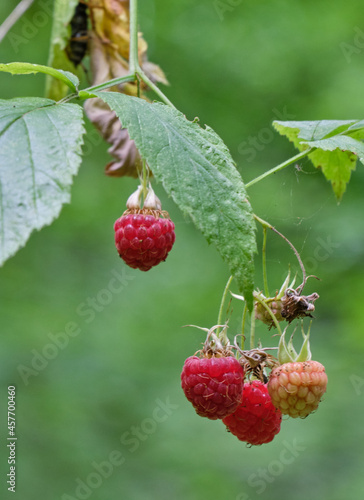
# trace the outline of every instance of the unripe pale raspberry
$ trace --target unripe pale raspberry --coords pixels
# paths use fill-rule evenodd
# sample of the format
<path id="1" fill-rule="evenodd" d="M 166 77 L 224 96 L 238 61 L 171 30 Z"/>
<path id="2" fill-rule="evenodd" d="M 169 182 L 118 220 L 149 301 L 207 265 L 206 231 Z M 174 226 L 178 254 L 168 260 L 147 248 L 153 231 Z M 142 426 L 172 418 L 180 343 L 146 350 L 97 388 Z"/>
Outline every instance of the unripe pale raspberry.
<path id="1" fill-rule="evenodd" d="M 248 443 L 252 445 L 259 445 L 267 443 L 273 440 L 274 436 L 280 431 L 282 418 L 281 412 L 273 406 L 266 384 L 264 384 L 258 380 L 245 383 L 243 388 L 242 401 L 235 412 L 223 419 L 223 422 L 231 433 L 235 435 L 240 440 Z"/>
<path id="2" fill-rule="evenodd" d="M 167 213 L 162 211 L 145 209 L 127 210 L 114 224 L 116 247 L 120 256 L 128 266 L 139 269 L 143 271 L 147 271 L 161 262 L 165 260 L 173 245 L 175 240 L 174 224 L 169 218 Z"/>
<path id="3" fill-rule="evenodd" d="M 261 303 L 257 302 L 255 304 L 255 318 L 261 321 L 265 324 L 271 327 L 275 326 L 271 316 Z M 279 323 L 284 320 L 281 313 L 282 311 L 282 304 L 281 300 L 277 298 L 278 299 L 270 299 L 265 301 L 267 306 L 268 306 Z"/>
<path id="4" fill-rule="evenodd" d="M 196 356 L 191 356 L 185 361 L 181 376 L 182 388 L 187 398 L 193 405 L 197 414 L 201 416 L 214 420 L 223 418 L 236 410 L 241 400 L 242 390 L 244 378 L 244 373 L 243 369 L 235 357 L 231 356 L 223 357 L 200 358 Z"/>
<path id="5" fill-rule="evenodd" d="M 316 361 L 308 360 L 310 361 L 285 363 L 271 371 L 268 386 L 268 391 L 276 408 L 279 408 L 283 414 L 286 414 L 294 418 L 304 418 L 317 409 L 321 399 L 326 390 L 327 382 L 327 377 L 324 366 L 320 363 Z"/>

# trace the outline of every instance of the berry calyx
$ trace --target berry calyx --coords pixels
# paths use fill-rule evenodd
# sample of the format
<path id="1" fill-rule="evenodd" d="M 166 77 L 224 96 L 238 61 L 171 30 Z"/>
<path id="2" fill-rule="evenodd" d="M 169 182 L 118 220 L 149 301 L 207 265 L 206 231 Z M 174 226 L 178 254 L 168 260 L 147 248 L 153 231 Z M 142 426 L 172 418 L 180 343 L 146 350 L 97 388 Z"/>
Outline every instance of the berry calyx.
<path id="1" fill-rule="evenodd" d="M 146 208 L 133 208 L 125 211 L 123 215 L 114 223 L 115 237 L 115 242 L 118 253 L 128 266 L 132 268 L 137 268 L 143 271 L 147 271 L 161 262 L 166 260 L 168 254 L 172 248 L 175 241 L 175 226 L 165 211 Z"/>
<path id="2" fill-rule="evenodd" d="M 267 385 L 258 380 L 247 382 L 243 385 L 242 401 L 234 413 L 224 418 L 223 422 L 226 426 L 228 430 L 240 440 L 251 445 L 259 445 L 269 443 L 280 430 L 281 426 L 282 416 L 281 412 L 272 403 L 271 398 L 268 392 Z"/>
<path id="3" fill-rule="evenodd" d="M 212 357 L 202 357 L 192 356 L 186 359 L 181 375 L 181 385 L 186 397 L 192 404 L 197 414 L 212 420 L 221 419 L 234 412 L 241 402 L 242 390 L 244 378 L 244 372 L 237 359 L 233 356 L 220 357 L 217 355 Z"/>
<path id="4" fill-rule="evenodd" d="M 286 363 L 276 368 L 271 372 L 268 384 L 268 390 L 275 407 L 280 409 L 281 412 L 295 418 L 304 418 L 317 409 L 321 399 L 326 390 L 327 384 L 327 377 L 324 366 L 316 361 L 308 360 L 301 362 L 294 362 Z"/>

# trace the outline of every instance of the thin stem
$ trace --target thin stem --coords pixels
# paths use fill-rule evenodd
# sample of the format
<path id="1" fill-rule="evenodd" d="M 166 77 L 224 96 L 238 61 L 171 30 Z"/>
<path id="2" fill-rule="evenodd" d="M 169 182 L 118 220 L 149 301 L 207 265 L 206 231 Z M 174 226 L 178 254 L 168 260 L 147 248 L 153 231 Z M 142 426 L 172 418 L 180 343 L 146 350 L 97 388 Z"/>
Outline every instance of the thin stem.
<path id="1" fill-rule="evenodd" d="M 255 301 L 256 300 L 261 304 L 269 314 L 281 337 L 282 333 L 282 332 L 278 321 L 270 307 L 267 305 L 265 301 L 260 298 L 258 294 L 254 294 Z"/>
<path id="2" fill-rule="evenodd" d="M 156 95 L 161 98 L 164 103 L 172 107 L 172 108 L 176 108 L 173 104 L 165 95 L 149 78 L 144 72 L 141 68 L 138 68 L 137 73 L 140 78 L 146 83 L 151 90 L 153 90 Z"/>
<path id="3" fill-rule="evenodd" d="M 143 166 L 142 175 L 143 196 L 143 202 L 144 204 L 147 194 L 147 187 L 148 179 L 146 165 L 146 161 L 143 157 L 143 163 L 142 161 Z"/>
<path id="4" fill-rule="evenodd" d="M 129 7 L 130 11 L 129 24 L 129 32 L 130 36 L 129 49 L 129 70 L 131 74 L 135 77 L 137 72 L 139 68 L 138 40 L 138 0 L 130 0 Z"/>
<path id="5" fill-rule="evenodd" d="M 0 26 L 0 42 L 2 41 L 13 26 L 23 15 L 29 8 L 33 4 L 34 0 L 21 0 L 19 3 L 5 20 Z"/>
<path id="6" fill-rule="evenodd" d="M 298 161 L 306 156 L 310 153 L 312 152 L 313 148 L 309 148 L 286 161 L 282 163 L 261 175 L 249 182 L 245 184 L 247 188 L 262 180 L 270 175 L 275 173 L 285 168 L 295 162 Z"/>
<path id="7" fill-rule="evenodd" d="M 243 314 L 242 319 L 242 324 L 241 331 L 242 335 L 241 345 L 241 349 L 244 350 L 245 332 L 245 326 L 248 309 L 246 302 L 245 302 Z"/>
<path id="8" fill-rule="evenodd" d="M 266 253 L 267 233 L 267 228 L 263 226 L 263 236 L 262 257 L 263 276 L 265 296 L 269 298 L 269 292 L 267 276 L 266 257 Z"/>
<path id="9" fill-rule="evenodd" d="M 98 85 L 89 87 L 81 91 L 80 90 L 81 97 L 83 92 L 87 92 L 90 93 L 107 89 L 116 85 L 118 85 L 126 83 L 135 81 L 135 77 L 132 73 L 123 77 L 119 77 Z"/>
<path id="10" fill-rule="evenodd" d="M 130 37 L 129 48 L 129 75 L 111 80 L 102 84 L 90 87 L 80 92 L 80 97 L 85 97 L 82 92 L 88 92 L 90 93 L 107 89 L 113 86 L 129 82 L 133 82 L 137 81 L 138 91 L 138 98 L 140 94 L 140 83 L 139 79 L 143 81 L 163 102 L 172 107 L 176 108 L 172 103 L 156 85 L 152 82 L 139 65 L 138 40 L 138 0 L 130 0 L 129 33 Z"/>
<path id="11" fill-rule="evenodd" d="M 77 93 L 74 93 L 70 94 L 61 99 L 62 100 L 57 101 L 57 104 L 62 104 L 67 102 L 71 100 L 79 98 L 79 95 Z"/>
<path id="12" fill-rule="evenodd" d="M 250 338 L 250 348 L 251 350 L 255 348 L 255 309 L 253 308 L 251 315 L 251 319 Z"/>
<path id="13" fill-rule="evenodd" d="M 303 284 L 307 283 L 306 282 L 306 272 L 302 261 L 300 256 L 298 252 L 292 243 L 281 233 L 274 227 L 270 224 L 254 214 L 254 219 L 258 222 L 264 227 L 262 228 L 268 228 L 275 232 L 277 234 L 283 239 L 287 242 L 292 249 L 298 261 L 303 274 Z"/>
<path id="14" fill-rule="evenodd" d="M 233 276 L 230 276 L 227 282 L 222 296 L 219 312 L 217 321 L 217 325 L 221 325 L 222 323 L 222 319 L 224 307 L 229 288 L 233 279 Z M 220 326 L 217 330 L 216 334 L 219 335 L 220 331 Z"/>

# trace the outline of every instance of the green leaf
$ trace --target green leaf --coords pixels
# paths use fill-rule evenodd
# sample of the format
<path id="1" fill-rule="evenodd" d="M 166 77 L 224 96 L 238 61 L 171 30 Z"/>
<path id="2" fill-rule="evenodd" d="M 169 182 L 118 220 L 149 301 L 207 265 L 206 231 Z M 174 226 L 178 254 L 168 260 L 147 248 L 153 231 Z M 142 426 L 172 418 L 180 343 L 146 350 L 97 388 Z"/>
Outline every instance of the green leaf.
<path id="1" fill-rule="evenodd" d="M 62 205 L 70 201 L 70 186 L 81 162 L 81 155 L 82 136 L 84 132 L 82 110 L 80 106 L 73 104 L 57 104 L 52 100 L 37 98 L 20 98 L 9 100 L 0 100 L 0 265 L 26 243 L 32 231 L 49 224 L 59 215 Z"/>
<path id="2" fill-rule="evenodd" d="M 351 173 L 355 169 L 358 158 L 364 165 L 364 145 L 362 141 L 364 138 L 364 120 L 322 120 L 324 121 L 282 122 L 276 121 L 272 123 L 280 134 L 286 136 L 301 152 L 310 148 L 314 150 L 308 154 L 308 156 L 316 168 L 321 169 L 327 180 L 331 182 L 336 198 L 340 201 L 350 179 Z"/>
<path id="3" fill-rule="evenodd" d="M 76 92 L 78 88 L 79 82 L 78 77 L 68 71 L 58 70 L 51 67 L 35 64 L 19 62 L 15 62 L 7 64 L 0 64 L 0 71 L 10 73 L 14 75 L 28 74 L 37 73 L 43 73 L 51 76 L 57 79 L 67 86 L 73 91 Z"/>
<path id="4" fill-rule="evenodd" d="M 244 184 L 227 148 L 219 136 L 210 127 L 202 128 L 196 123 L 188 121 L 182 113 L 161 103 L 150 103 L 143 100 L 112 92 L 100 92 L 95 93 L 114 110 L 150 167 L 157 181 L 161 181 L 165 189 L 184 213 L 188 214 L 210 243 L 214 244 L 233 274 L 239 288 L 243 292 L 248 304 L 252 309 L 253 297 L 254 264 L 253 257 L 256 251 L 255 228 L 251 206 L 248 200 Z"/>
<path id="5" fill-rule="evenodd" d="M 65 50 L 70 36 L 70 31 L 69 24 L 73 16 L 74 12 L 79 0 L 55 0 L 52 30 L 48 61 L 48 65 L 57 68 L 62 68 L 76 74 L 81 78 L 82 70 L 76 67 L 68 58 Z M 46 96 L 51 99 L 58 100 L 62 99 L 67 93 L 67 88 L 63 82 L 47 78 L 46 85 Z"/>

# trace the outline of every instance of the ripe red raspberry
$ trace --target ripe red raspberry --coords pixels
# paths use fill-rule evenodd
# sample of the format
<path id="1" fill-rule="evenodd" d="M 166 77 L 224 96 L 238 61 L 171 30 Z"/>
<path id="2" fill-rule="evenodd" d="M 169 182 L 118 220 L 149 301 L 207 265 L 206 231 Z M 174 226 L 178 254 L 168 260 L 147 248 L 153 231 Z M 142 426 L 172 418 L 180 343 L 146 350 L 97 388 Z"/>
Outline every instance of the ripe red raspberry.
<path id="1" fill-rule="evenodd" d="M 304 418 L 312 412 L 316 410 L 322 397 L 326 390 L 327 382 L 327 377 L 324 366 L 318 362 L 309 360 L 310 361 L 286 363 L 272 370 L 268 384 L 268 390 L 274 405 L 281 410 L 281 412 L 295 418 L 299 417 Z"/>
<path id="2" fill-rule="evenodd" d="M 175 240 L 174 224 L 169 218 L 168 213 L 157 210 L 139 209 L 137 210 L 127 210 L 114 224 L 116 247 L 121 258 L 125 261 L 127 265 L 133 268 L 137 268 L 143 271 L 147 271 L 161 262 L 165 260 L 173 245 Z"/>
<path id="3" fill-rule="evenodd" d="M 275 435 L 280 431 L 282 418 L 281 412 L 273 406 L 271 399 L 268 393 L 267 385 L 255 379 L 254 381 L 245 383 L 243 388 L 242 397 L 242 401 L 235 412 L 223 419 L 223 422 L 231 433 L 235 435 L 240 440 L 248 443 L 252 445 L 260 445 L 272 441 Z"/>
<path id="4" fill-rule="evenodd" d="M 241 366 L 235 357 L 231 356 L 223 357 L 199 358 L 195 355 L 186 359 L 181 375 L 182 388 L 187 398 L 193 405 L 197 414 L 204 417 L 214 420 L 223 418 L 236 410 L 241 401 L 241 397 L 244 377 L 244 372 Z"/>

